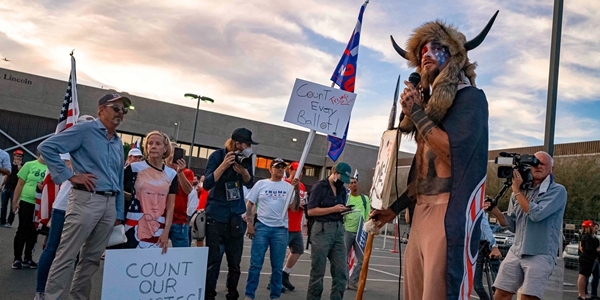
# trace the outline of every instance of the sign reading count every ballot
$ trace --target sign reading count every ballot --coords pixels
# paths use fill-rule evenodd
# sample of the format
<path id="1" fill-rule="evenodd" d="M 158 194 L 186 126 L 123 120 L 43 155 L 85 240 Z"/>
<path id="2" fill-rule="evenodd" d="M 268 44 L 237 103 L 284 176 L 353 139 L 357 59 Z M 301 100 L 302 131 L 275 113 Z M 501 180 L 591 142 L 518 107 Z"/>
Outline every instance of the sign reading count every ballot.
<path id="1" fill-rule="evenodd" d="M 290 100 L 287 109 L 284 121 L 323 133 L 337 137 L 342 138 L 349 120 L 354 103 L 356 98 L 356 94 L 306 81 L 301 79 L 296 79 Z"/>
<path id="2" fill-rule="evenodd" d="M 193 247 L 189 248 L 169 248 L 166 254 L 161 254 L 161 248 L 146 249 L 107 250 L 105 259 L 102 290 L 102 300 L 122 299 L 149 300 L 200 300 L 204 299 L 208 251 L 207 247 Z"/>

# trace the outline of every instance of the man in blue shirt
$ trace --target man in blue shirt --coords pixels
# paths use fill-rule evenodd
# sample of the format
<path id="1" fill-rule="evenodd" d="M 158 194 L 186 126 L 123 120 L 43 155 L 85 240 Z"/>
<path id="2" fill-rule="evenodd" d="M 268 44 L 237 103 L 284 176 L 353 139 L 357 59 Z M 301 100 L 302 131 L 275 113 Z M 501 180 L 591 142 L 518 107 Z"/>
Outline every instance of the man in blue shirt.
<path id="1" fill-rule="evenodd" d="M 44 141 L 38 148 L 48 167 L 53 180 L 57 185 L 68 179 L 73 185 L 73 190 L 69 199 L 61 241 L 51 268 L 46 286 L 45 295 L 39 295 L 43 299 L 49 300 L 70 298 L 64 292 L 73 273 L 73 265 L 79 251 L 79 261 L 71 284 L 70 297 L 76 299 L 89 299 L 91 290 L 91 280 L 98 267 L 102 254 L 105 249 L 113 227 L 124 219 L 123 174 L 124 156 L 122 142 L 115 130 L 122 123 L 131 103 L 129 99 L 116 93 L 109 93 L 100 99 L 98 105 L 98 120 L 78 124 Z M 73 171 L 72 172 L 60 158 L 59 153 L 71 153 Z"/>
<path id="2" fill-rule="evenodd" d="M 208 160 L 203 188 L 210 191 L 206 205 L 206 244 L 209 249 L 206 283 L 206 292 L 205 296 L 207 300 L 215 300 L 216 294 L 217 274 L 215 269 L 220 267 L 221 248 L 223 244 L 227 259 L 229 270 L 227 277 L 227 284 L 228 292 L 225 299 L 239 299 L 237 288 L 241 272 L 240 267 L 241 258 L 243 251 L 244 234 L 246 230 L 246 225 L 241 216 L 245 211 L 245 207 L 243 187 L 252 188 L 253 176 L 251 160 L 252 149 L 251 145 L 259 144 L 252 140 L 252 132 L 245 128 L 238 128 L 232 134 L 231 138 L 226 141 L 224 149 L 217 150 L 211 154 Z M 245 167 L 241 163 L 245 163 Z"/>
<path id="3" fill-rule="evenodd" d="M 553 181 L 553 170 L 554 160 L 548 153 L 539 151 L 534 155 L 540 162 L 537 167 L 531 167 L 533 179 L 533 186 L 525 190 L 520 189 L 523 179 L 517 170 L 513 171 L 512 190 L 508 211 L 502 214 L 497 207 L 493 208 L 492 212 L 498 220 L 499 224 L 515 233 L 515 241 L 501 265 L 498 276 L 494 283 L 495 291 L 494 300 L 510 300 L 522 285 L 521 299 L 526 300 L 541 299 L 543 295 L 547 282 L 553 270 L 558 252 L 559 239 L 567 197 L 566 189 L 561 185 Z"/>

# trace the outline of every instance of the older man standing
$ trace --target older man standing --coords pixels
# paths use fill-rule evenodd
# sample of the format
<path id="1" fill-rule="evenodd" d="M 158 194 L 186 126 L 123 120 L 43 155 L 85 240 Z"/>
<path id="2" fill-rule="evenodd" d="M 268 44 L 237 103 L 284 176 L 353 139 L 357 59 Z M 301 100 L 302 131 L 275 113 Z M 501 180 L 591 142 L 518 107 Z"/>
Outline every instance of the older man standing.
<path id="1" fill-rule="evenodd" d="M 540 151 L 534 155 L 539 161 L 539 165 L 531 168 L 533 179 L 533 186 L 522 190 L 523 179 L 518 171 L 513 171 L 512 190 L 508 211 L 502 214 L 497 207 L 492 208 L 492 212 L 502 226 L 508 226 L 509 230 L 515 233 L 515 242 L 502 263 L 497 277 L 494 283 L 496 290 L 494 296 L 496 300 L 512 299 L 513 295 L 522 287 L 521 300 L 542 299 L 546 285 L 555 265 L 559 246 L 564 212 L 567 200 L 566 189 L 560 184 L 554 182 L 553 171 L 554 160 L 548 153 Z"/>
<path id="2" fill-rule="evenodd" d="M 123 175 L 124 155 L 122 142 L 115 130 L 123 121 L 131 102 L 128 98 L 115 93 L 108 93 L 98 101 L 98 117 L 95 121 L 79 124 L 44 141 L 38 148 L 46 162 L 56 184 L 69 180 L 73 185 L 73 190 L 69 198 L 60 245 L 51 268 L 44 297 L 51 300 L 69 298 L 64 294 L 69 282 L 73 271 L 73 267 L 78 251 L 80 256 L 71 286 L 70 295 L 72 299 L 89 299 L 93 274 L 97 271 L 102 254 L 107 244 L 113 226 L 124 218 Z M 73 171 L 71 171 L 59 157 L 58 153 L 71 153 Z"/>

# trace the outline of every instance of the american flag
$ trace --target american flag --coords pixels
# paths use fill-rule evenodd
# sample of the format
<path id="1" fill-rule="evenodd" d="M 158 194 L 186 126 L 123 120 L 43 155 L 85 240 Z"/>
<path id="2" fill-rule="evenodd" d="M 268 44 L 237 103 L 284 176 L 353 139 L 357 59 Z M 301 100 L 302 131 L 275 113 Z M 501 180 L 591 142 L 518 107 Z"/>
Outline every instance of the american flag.
<path id="1" fill-rule="evenodd" d="M 55 133 L 61 132 L 77 123 L 77 120 L 79 116 L 79 110 L 77 96 L 77 87 L 76 72 L 75 59 L 73 55 L 71 55 L 71 66 L 72 66 L 67 88 L 57 125 Z"/>
<path id="2" fill-rule="evenodd" d="M 49 173 L 47 173 L 43 181 L 41 191 L 36 189 L 36 201 L 34 218 L 34 222 L 37 228 L 41 229 L 42 224 L 48 226 L 48 221 L 50 220 L 53 204 L 59 191 L 60 185 L 56 185 L 53 181 Z"/>

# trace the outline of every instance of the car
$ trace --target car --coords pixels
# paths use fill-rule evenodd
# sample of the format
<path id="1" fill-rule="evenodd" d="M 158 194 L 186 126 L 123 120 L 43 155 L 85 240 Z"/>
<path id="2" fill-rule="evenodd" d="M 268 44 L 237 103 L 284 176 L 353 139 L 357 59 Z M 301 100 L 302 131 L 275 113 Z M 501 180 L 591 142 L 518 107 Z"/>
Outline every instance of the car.
<path id="1" fill-rule="evenodd" d="M 566 268 L 575 269 L 579 268 L 578 267 L 578 261 L 579 257 L 578 252 L 578 246 L 579 246 L 578 242 L 574 242 L 576 243 L 571 243 L 566 246 L 563 252 L 563 256 Z"/>
<path id="2" fill-rule="evenodd" d="M 503 257 L 506 257 L 507 253 L 510 248 L 514 243 L 514 233 L 513 233 L 508 230 L 506 230 L 493 234 L 499 249 Z"/>

